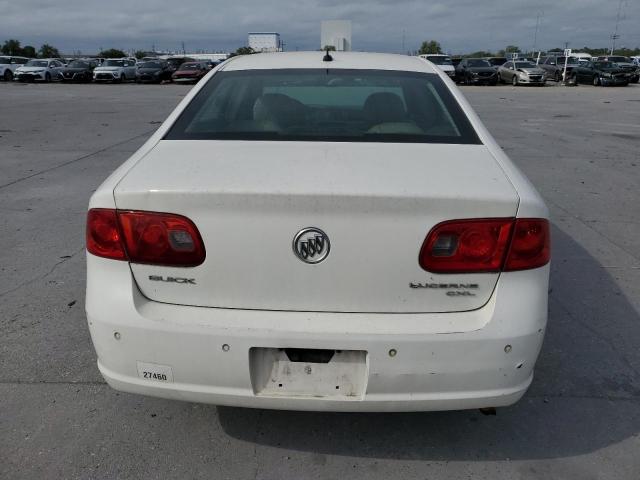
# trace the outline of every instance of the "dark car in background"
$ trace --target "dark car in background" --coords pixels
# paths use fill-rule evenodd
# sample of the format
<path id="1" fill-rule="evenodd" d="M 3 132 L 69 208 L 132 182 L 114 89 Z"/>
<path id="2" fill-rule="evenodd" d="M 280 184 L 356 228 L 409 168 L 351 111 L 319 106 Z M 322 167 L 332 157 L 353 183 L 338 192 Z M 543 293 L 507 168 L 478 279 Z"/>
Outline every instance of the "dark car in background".
<path id="1" fill-rule="evenodd" d="M 59 72 L 60 79 L 64 82 L 91 82 L 93 77 L 93 71 L 98 65 L 98 60 L 72 60 Z"/>
<path id="2" fill-rule="evenodd" d="M 484 58 L 494 67 L 496 68 L 496 69 L 504 64 L 508 61 L 508 59 L 504 57 L 488 57 Z"/>
<path id="3" fill-rule="evenodd" d="M 467 85 L 480 84 L 497 85 L 498 79 L 496 69 L 486 59 L 478 58 L 465 58 L 456 67 L 456 81 Z"/>
<path id="4" fill-rule="evenodd" d="M 208 73 L 209 69 L 205 62 L 184 62 L 172 75 L 172 81 L 180 83 L 196 83 Z"/>
<path id="5" fill-rule="evenodd" d="M 568 59 L 563 56 L 546 56 L 539 59 L 538 66 L 544 70 L 545 70 L 547 78 L 559 82 L 562 80 L 566 59 L 567 78 L 572 78 L 572 70 L 581 64 L 577 57 L 568 57 Z"/>
<path id="6" fill-rule="evenodd" d="M 136 76 L 136 83 L 160 83 L 164 81 L 171 81 L 172 71 L 169 66 L 168 62 L 160 60 L 155 60 L 146 62 L 137 65 Z"/>
<path id="7" fill-rule="evenodd" d="M 594 61 L 592 62 L 583 62 L 573 70 L 576 81 L 580 83 L 590 83 L 595 86 L 600 86 L 620 85 L 625 86 L 630 83 L 632 76 L 627 70 L 616 63 L 609 61 Z"/>
<path id="8" fill-rule="evenodd" d="M 613 55 L 609 56 L 601 56 L 597 58 L 597 61 L 613 62 L 614 63 L 623 70 L 630 75 L 630 83 L 638 83 L 640 76 L 640 67 L 634 63 L 629 57 L 621 56 L 616 56 Z"/>
<path id="9" fill-rule="evenodd" d="M 169 69 L 172 73 L 178 70 L 180 66 L 184 63 L 188 62 L 192 62 L 196 61 L 192 58 L 188 57 L 174 57 L 166 59 L 166 61 L 169 67 Z"/>

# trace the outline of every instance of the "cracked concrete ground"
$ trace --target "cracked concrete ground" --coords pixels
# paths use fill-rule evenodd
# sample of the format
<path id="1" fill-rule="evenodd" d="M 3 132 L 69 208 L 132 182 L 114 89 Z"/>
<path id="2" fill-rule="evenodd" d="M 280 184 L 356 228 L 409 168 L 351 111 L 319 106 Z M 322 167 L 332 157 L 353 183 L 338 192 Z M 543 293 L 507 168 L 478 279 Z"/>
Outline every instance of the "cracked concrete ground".
<path id="1" fill-rule="evenodd" d="M 475 411 L 413 414 L 337 414 L 259 411 L 183 403 L 117 393 L 104 384 L 98 372 L 84 317 L 84 217 L 89 196 L 99 183 L 137 148 L 189 89 L 183 86 L 91 85 L 0 85 L 0 302 L 0 478 L 249 478 L 272 479 L 294 478 L 511 479 L 640 479 L 640 231 L 639 85 L 626 88 L 556 88 L 468 87 L 463 90 L 498 141 L 538 188 L 552 210 L 554 247 L 548 332 L 531 389 L 522 401 L 490 418 Z"/>

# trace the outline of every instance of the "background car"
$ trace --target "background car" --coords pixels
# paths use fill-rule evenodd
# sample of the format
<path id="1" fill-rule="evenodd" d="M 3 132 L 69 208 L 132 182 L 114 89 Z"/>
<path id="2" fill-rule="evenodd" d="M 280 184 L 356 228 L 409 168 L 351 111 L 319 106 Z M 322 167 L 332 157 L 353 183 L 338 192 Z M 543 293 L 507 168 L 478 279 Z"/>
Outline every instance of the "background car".
<path id="1" fill-rule="evenodd" d="M 466 58 L 461 61 L 456 68 L 456 82 L 463 83 L 468 85 L 477 84 L 497 85 L 498 79 L 496 70 L 487 60 L 480 58 Z"/>
<path id="2" fill-rule="evenodd" d="M 486 57 L 485 59 L 493 66 L 497 69 L 499 67 L 508 61 L 509 60 L 505 57 Z"/>
<path id="3" fill-rule="evenodd" d="M 18 67 L 27 63 L 29 59 L 25 57 L 13 56 L 0 56 L 0 79 L 7 81 L 13 80 L 14 72 Z"/>
<path id="4" fill-rule="evenodd" d="M 163 81 L 170 81 L 171 79 L 172 72 L 167 62 L 162 60 L 155 60 L 137 64 L 136 77 L 136 83 L 159 83 Z"/>
<path id="5" fill-rule="evenodd" d="M 83 60 L 79 59 L 70 61 L 60 72 L 60 79 L 65 82 L 75 81 L 84 82 L 91 82 L 93 77 L 93 71 L 98 66 L 96 60 Z"/>
<path id="6" fill-rule="evenodd" d="M 184 62 L 172 75 L 172 81 L 180 83 L 196 83 L 207 74 L 209 70 L 206 64 L 202 62 Z"/>
<path id="7" fill-rule="evenodd" d="M 640 76 L 640 70 L 638 65 L 634 64 L 629 57 L 621 56 L 601 56 L 596 59 L 599 61 L 604 61 L 613 62 L 617 64 L 623 70 L 630 75 L 630 83 L 638 83 Z"/>
<path id="8" fill-rule="evenodd" d="M 522 84 L 529 84 L 533 85 L 544 86 L 546 81 L 546 74 L 544 70 L 538 67 L 535 63 L 528 61 L 509 61 L 498 67 L 497 76 L 498 74 L 498 80 L 503 83 L 510 83 L 515 86 Z"/>
<path id="9" fill-rule="evenodd" d="M 549 56 L 540 58 L 538 66 L 544 70 L 545 70 L 547 79 L 551 79 L 557 82 L 561 82 L 565 66 L 565 56 Z M 579 60 L 575 57 L 569 57 L 567 60 L 566 70 L 567 68 L 567 77 L 570 78 L 571 76 L 572 69 L 580 64 Z"/>
<path id="10" fill-rule="evenodd" d="M 59 80 L 59 75 L 64 66 L 58 59 L 33 59 L 20 66 L 14 71 L 14 80 L 23 82 L 26 81 L 39 81 L 50 82 L 53 80 Z"/>
<path id="11" fill-rule="evenodd" d="M 449 55 L 439 54 L 423 54 L 418 57 L 423 58 L 431 62 L 436 65 L 450 77 L 455 79 L 455 68 L 452 61 L 451 57 Z"/>
<path id="12" fill-rule="evenodd" d="M 195 59 L 188 57 L 171 57 L 167 59 L 166 60 L 166 61 L 168 65 L 171 72 L 172 73 L 178 70 L 180 66 L 184 63 L 188 62 L 192 62 L 196 61 Z"/>
<path id="13" fill-rule="evenodd" d="M 577 82 L 586 83 L 590 83 L 595 86 L 602 85 L 602 86 L 613 85 L 621 85 L 625 86 L 629 84 L 632 75 L 624 68 L 613 62 L 609 61 L 595 61 L 593 62 L 585 62 L 574 68 L 573 72 L 576 77 Z"/>
<path id="14" fill-rule="evenodd" d="M 128 58 L 122 58 L 120 59 L 107 59 L 99 66 L 94 69 L 93 79 L 97 82 L 123 82 L 129 80 L 135 80 L 136 76 L 136 61 Z"/>

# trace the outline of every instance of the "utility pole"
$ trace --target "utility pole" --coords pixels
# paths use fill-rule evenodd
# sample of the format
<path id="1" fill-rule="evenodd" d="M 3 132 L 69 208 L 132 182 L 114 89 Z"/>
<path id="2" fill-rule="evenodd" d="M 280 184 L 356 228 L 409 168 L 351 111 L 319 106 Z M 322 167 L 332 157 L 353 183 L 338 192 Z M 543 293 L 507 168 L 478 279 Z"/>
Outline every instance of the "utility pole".
<path id="1" fill-rule="evenodd" d="M 536 23 L 534 36 L 533 53 L 535 54 L 537 47 L 537 40 L 540 23 L 541 16 L 542 12 L 538 12 L 536 20 Z"/>
<path id="2" fill-rule="evenodd" d="M 184 56 L 186 56 L 186 52 L 185 45 L 184 41 L 182 42 L 181 43 L 183 55 Z"/>
<path id="3" fill-rule="evenodd" d="M 403 29 L 402 32 L 402 54 L 404 54 L 406 53 L 405 48 L 405 29 Z"/>
<path id="4" fill-rule="evenodd" d="M 619 2 L 617 14 L 616 19 L 615 29 L 613 35 L 611 35 L 612 45 L 610 55 L 613 55 L 615 50 L 616 40 L 621 37 L 618 33 L 619 24 L 622 18 L 621 16 L 623 3 L 624 0 L 620 0 Z"/>

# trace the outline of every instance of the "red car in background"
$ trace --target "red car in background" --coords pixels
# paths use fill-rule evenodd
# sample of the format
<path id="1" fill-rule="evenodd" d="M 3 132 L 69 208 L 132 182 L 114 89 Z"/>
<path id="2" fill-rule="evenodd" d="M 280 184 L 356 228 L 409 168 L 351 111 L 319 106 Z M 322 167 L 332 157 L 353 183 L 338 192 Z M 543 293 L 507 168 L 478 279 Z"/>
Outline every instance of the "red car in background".
<path id="1" fill-rule="evenodd" d="M 207 74 L 209 70 L 207 66 L 204 62 L 184 62 L 172 75 L 172 81 L 180 83 L 196 83 Z"/>

